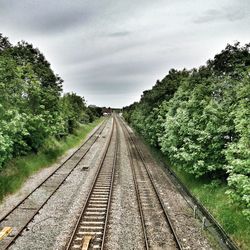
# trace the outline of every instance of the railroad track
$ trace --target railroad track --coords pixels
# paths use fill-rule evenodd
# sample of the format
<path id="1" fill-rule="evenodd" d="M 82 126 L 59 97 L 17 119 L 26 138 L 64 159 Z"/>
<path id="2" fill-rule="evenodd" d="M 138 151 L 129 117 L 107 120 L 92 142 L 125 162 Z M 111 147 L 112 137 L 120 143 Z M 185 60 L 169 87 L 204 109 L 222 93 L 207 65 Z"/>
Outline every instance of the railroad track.
<path id="1" fill-rule="evenodd" d="M 163 202 L 155 185 L 144 158 L 138 146 L 135 142 L 133 137 L 126 126 L 121 119 L 119 119 L 125 136 L 131 165 L 136 193 L 141 220 L 144 239 L 145 249 L 183 249 L 175 229 L 167 211 L 164 206 Z"/>
<path id="2" fill-rule="evenodd" d="M 76 224 L 73 231 L 68 243 L 65 249 L 79 249 L 83 250 L 90 249 L 104 249 L 106 231 L 108 220 L 111 200 L 116 166 L 117 162 L 117 155 L 118 151 L 119 137 L 116 118 L 114 116 L 113 121 L 112 130 L 107 143 L 104 149 L 101 160 L 98 166 L 98 169 L 95 176 L 89 191 L 84 205 L 81 211 Z"/>
<path id="3" fill-rule="evenodd" d="M 0 227 L 11 227 L 13 230 L 11 234 L 7 236 L 4 240 L 0 241 L 0 249 L 3 250 L 8 249 L 22 233 L 26 229 L 28 229 L 28 225 L 40 211 L 44 206 L 60 187 L 79 164 L 87 154 L 91 148 L 96 142 L 106 126 L 107 122 L 106 120 L 95 130 L 82 145 L 61 164 L 45 179 L 34 189 L 17 204 L 7 213 L 1 217 L 0 222 Z"/>
<path id="4" fill-rule="evenodd" d="M 185 185 L 178 177 L 170 167 L 164 164 L 163 169 L 164 171 L 182 196 L 190 208 L 194 211 L 193 213 L 195 218 L 200 219 L 201 223 L 202 223 L 201 227 L 210 233 L 214 238 L 217 242 L 221 249 L 228 250 L 237 250 L 239 249 L 237 245 L 229 236 L 220 225 L 209 211 L 191 194 L 189 190 Z M 150 162 L 151 160 L 145 156 L 143 159 Z M 188 246 L 187 242 L 181 246 L 185 249 L 187 245 Z M 144 151 L 141 151 L 140 155 L 144 154 Z M 138 145 L 135 139 L 134 142 Z M 134 139 L 137 138 L 133 135 Z"/>

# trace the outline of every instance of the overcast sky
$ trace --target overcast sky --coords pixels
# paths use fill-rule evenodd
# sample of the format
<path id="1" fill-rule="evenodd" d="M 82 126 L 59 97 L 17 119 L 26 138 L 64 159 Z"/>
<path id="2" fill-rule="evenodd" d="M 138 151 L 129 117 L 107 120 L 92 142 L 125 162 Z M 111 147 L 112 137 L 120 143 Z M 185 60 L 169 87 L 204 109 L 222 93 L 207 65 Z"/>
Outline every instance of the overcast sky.
<path id="1" fill-rule="evenodd" d="M 178 69 L 196 67 L 203 64 L 224 48 L 227 43 L 233 43 L 237 40 L 244 44 L 250 42 L 250 0 L 144 0 L 4 0 L 0 0 L 0 33 L 9 37 L 10 41 L 14 44 L 21 40 L 28 41 L 41 50 L 52 65 L 52 69 L 64 79 L 64 92 L 74 92 L 85 97 L 88 103 L 103 106 L 122 107 L 140 99 L 143 90 L 151 88 L 158 79 L 162 79 L 172 67 Z"/>

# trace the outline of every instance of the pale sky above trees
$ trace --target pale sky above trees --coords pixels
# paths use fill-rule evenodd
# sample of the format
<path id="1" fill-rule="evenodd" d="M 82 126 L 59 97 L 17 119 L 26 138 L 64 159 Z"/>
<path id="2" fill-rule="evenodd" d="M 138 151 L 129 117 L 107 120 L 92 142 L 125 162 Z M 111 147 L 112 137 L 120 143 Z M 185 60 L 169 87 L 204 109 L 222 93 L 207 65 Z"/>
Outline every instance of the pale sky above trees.
<path id="1" fill-rule="evenodd" d="M 39 48 L 51 64 L 54 71 L 64 79 L 64 92 L 73 91 L 85 97 L 88 103 L 103 106 L 122 107 L 138 100 L 143 90 L 151 88 L 157 80 L 163 78 L 171 68 L 181 69 L 185 67 L 189 69 L 201 65 L 218 53 L 229 43 L 233 43 L 237 40 L 244 44 L 250 42 L 250 0 L 212 0 L 208 1 L 198 0 L 154 0 L 123 1 L 107 0 L 91 0 L 87 1 L 77 0 L 72 1 L 26 0 L 0 0 L 0 33 L 8 37 L 13 44 L 23 39 Z"/>

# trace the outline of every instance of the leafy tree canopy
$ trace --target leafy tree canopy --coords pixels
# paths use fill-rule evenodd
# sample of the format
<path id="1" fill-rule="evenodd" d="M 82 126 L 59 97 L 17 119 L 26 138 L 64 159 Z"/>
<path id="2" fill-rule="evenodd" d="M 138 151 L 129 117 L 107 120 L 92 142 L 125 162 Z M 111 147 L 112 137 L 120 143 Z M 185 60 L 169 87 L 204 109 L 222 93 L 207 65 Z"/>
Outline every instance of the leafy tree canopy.
<path id="1" fill-rule="evenodd" d="M 250 219 L 250 111 L 250 43 L 242 47 L 239 42 L 228 46 L 205 65 L 197 69 L 179 71 L 172 69 L 162 81 L 157 81 L 151 90 L 144 91 L 140 101 L 122 109 L 126 120 L 153 145 L 160 148 L 163 153 L 167 155 L 171 162 L 182 170 L 192 174 L 197 177 L 206 176 L 211 179 L 216 178 L 226 179 L 230 188 L 228 192 L 231 198 L 241 206 L 244 214 Z"/>

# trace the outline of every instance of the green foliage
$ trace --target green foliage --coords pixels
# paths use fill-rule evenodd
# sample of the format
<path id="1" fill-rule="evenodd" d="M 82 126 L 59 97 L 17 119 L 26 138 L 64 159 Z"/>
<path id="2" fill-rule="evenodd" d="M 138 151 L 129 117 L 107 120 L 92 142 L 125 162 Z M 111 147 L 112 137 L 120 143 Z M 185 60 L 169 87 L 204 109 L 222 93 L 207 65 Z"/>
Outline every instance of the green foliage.
<path id="1" fill-rule="evenodd" d="M 239 206 L 237 202 L 232 202 L 225 193 L 228 192 L 229 188 L 227 184 L 224 180 L 220 179 L 208 179 L 205 175 L 198 178 L 194 178 L 193 174 L 188 173 L 184 171 L 180 168 L 174 164 L 171 164 L 171 168 L 176 174 L 182 182 L 189 190 L 210 212 L 234 241 L 235 241 L 240 249 L 248 250 L 250 245 L 249 230 L 250 232 L 250 224 L 242 212 L 242 210 Z M 168 166 L 170 165 L 169 161 L 168 156 L 162 154 L 159 150 L 152 146 L 149 148 L 153 155 L 155 159 L 161 163 L 165 162 Z"/>
<path id="2" fill-rule="evenodd" d="M 250 179 L 248 176 L 241 174 L 231 174 L 228 179 L 228 182 L 229 186 L 231 189 L 227 191 L 227 193 L 232 199 L 243 207 L 243 214 L 247 216 L 249 219 L 250 215 Z"/>
<path id="3" fill-rule="evenodd" d="M 10 48 L 11 46 L 10 42 L 9 42 L 8 38 L 3 36 L 1 32 L 0 35 L 0 52 L 6 49 L 6 48 Z"/>
<path id="4" fill-rule="evenodd" d="M 244 214 L 250 219 L 250 118 L 250 81 L 249 72 L 250 58 L 249 45 L 241 46 L 237 43 L 233 45 L 228 45 L 221 53 L 216 55 L 214 60 L 209 60 L 207 65 L 197 69 L 177 71 L 172 69 L 162 81 L 157 81 L 156 85 L 150 90 L 144 91 L 140 101 L 124 108 L 123 113 L 125 118 L 150 144 L 160 148 L 163 153 L 167 155 L 173 165 L 177 165 L 179 169 L 197 177 L 205 176 L 212 180 L 216 178 L 228 181 L 229 191 L 227 192 L 231 198 L 241 206 Z"/>
<path id="5" fill-rule="evenodd" d="M 47 138 L 42 146 L 35 155 L 31 153 L 25 156 L 20 156 L 13 159 L 7 162 L 4 167 L 0 172 L 0 202 L 6 194 L 12 193 L 16 191 L 31 174 L 37 171 L 42 168 L 47 166 L 53 163 L 70 148 L 74 147 L 79 145 L 89 132 L 101 122 L 101 119 L 97 119 L 92 123 L 81 125 L 74 131 L 74 134 L 71 134 L 64 138 L 59 140 L 54 137 Z M 1 147 L 3 145 L 0 141 Z M 0 139 L 1 141 L 1 134 Z"/>
<path id="6" fill-rule="evenodd" d="M 38 151 L 45 144 L 48 139 L 53 137 L 60 138 L 73 133 L 81 124 L 85 124 L 96 119 L 99 115 L 94 108 L 90 110 L 86 105 L 84 98 L 73 93 L 65 95 L 61 98 L 62 86 L 62 79 L 53 72 L 49 63 L 41 52 L 31 44 L 29 44 L 23 41 L 14 46 L 9 43 L 8 38 L 4 37 L 0 33 L 0 170 L 6 161 L 14 157 Z"/>
<path id="7" fill-rule="evenodd" d="M 242 80 L 237 92 L 235 96 L 237 100 L 235 107 L 230 114 L 234 117 L 235 128 L 238 134 L 237 138 L 229 145 L 225 152 L 228 162 L 227 168 L 229 173 L 228 184 L 231 189 L 227 192 L 233 200 L 242 205 L 243 209 L 243 213 L 250 219 L 250 78 L 248 74 L 245 74 L 245 76 Z"/>
<path id="8" fill-rule="evenodd" d="M 66 121 L 65 127 L 67 131 L 65 132 L 69 133 L 73 133 L 74 129 L 78 126 L 78 123 L 88 123 L 90 119 L 88 114 L 86 111 L 87 109 L 84 98 L 78 96 L 74 93 L 66 93 L 61 99 L 61 108 L 63 111 L 63 120 Z"/>
<path id="9" fill-rule="evenodd" d="M 178 163 L 184 170 L 197 176 L 199 176 L 210 173 L 210 174 L 223 171 L 225 163 L 224 149 L 230 138 L 227 136 L 233 133 L 232 118 L 228 115 L 231 105 L 231 100 L 224 92 L 231 87 L 230 82 L 225 79 L 222 80 L 216 77 L 203 78 L 193 81 L 188 81 L 180 87 L 173 98 L 169 102 L 169 107 L 164 124 L 164 132 L 159 138 L 161 142 L 162 151 L 168 154 L 173 162 Z M 223 94 L 219 97 L 214 95 L 219 89 Z"/>

